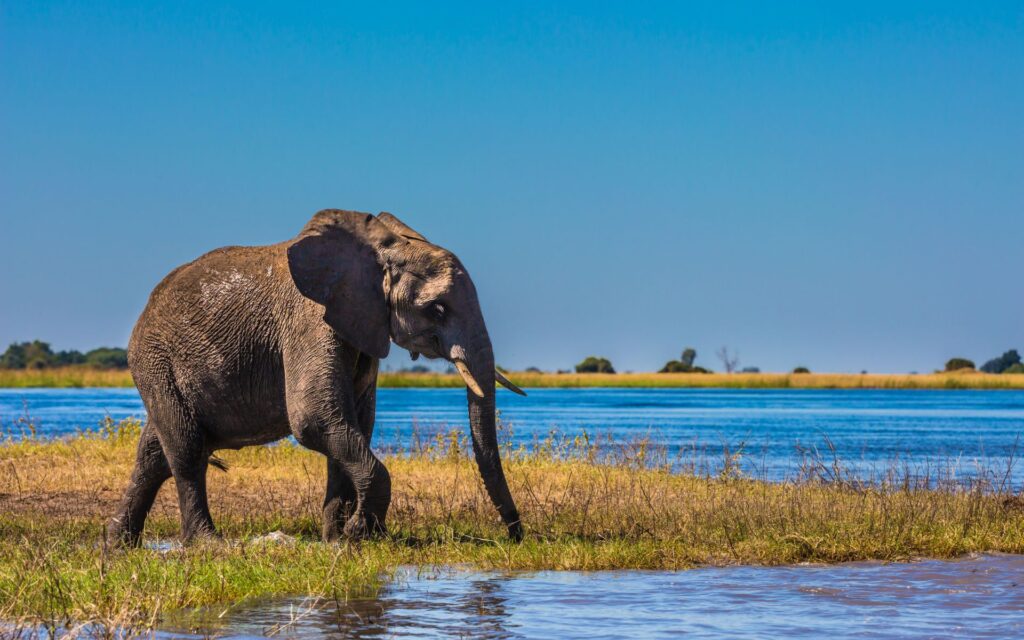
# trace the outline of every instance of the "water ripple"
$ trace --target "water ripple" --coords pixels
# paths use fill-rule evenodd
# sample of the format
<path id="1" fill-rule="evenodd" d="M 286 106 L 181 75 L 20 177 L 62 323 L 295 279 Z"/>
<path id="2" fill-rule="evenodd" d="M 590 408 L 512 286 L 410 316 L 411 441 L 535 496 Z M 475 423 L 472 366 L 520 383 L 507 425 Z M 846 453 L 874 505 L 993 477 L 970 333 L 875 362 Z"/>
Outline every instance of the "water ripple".
<path id="1" fill-rule="evenodd" d="M 1024 636 L 1024 556 L 986 554 L 955 561 L 926 561 L 902 564 L 860 563 L 826 566 L 704 568 L 687 571 L 638 571 L 505 573 L 446 570 L 425 573 L 408 570 L 376 598 L 314 607 L 298 601 L 275 602 L 234 610 L 202 630 L 224 637 L 258 637 L 273 630 L 287 637 L 418 638 L 672 638 L 682 634 L 698 638 L 749 637 L 913 638 L 936 637 L 1008 638 Z M 166 630 L 164 637 L 188 637 Z"/>

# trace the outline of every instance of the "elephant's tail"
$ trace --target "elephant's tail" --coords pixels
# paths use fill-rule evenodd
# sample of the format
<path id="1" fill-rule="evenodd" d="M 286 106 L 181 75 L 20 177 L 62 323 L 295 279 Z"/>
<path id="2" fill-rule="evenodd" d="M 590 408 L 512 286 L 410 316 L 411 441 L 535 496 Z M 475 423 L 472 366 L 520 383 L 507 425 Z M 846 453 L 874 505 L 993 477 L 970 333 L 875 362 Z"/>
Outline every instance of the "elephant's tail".
<path id="1" fill-rule="evenodd" d="M 214 455 L 209 456 L 209 464 L 213 467 L 219 469 L 220 471 L 227 472 L 228 470 L 228 464 L 224 460 Z"/>

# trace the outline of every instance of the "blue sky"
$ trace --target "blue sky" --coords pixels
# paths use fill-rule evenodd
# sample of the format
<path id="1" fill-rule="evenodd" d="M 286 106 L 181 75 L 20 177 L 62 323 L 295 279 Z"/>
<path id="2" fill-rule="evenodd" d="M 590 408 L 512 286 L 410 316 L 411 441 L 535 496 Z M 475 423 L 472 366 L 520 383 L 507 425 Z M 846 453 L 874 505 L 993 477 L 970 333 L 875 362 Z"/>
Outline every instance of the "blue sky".
<path id="1" fill-rule="evenodd" d="M 0 5 L 0 344 L 39 337 L 62 349 L 124 344 L 151 288 L 173 267 L 219 245 L 272 243 L 291 237 L 321 207 L 392 212 L 463 259 L 477 283 L 499 361 L 509 367 L 567 368 L 588 354 L 606 355 L 621 369 L 652 370 L 692 344 L 702 364 L 719 367 L 712 353 L 724 344 L 738 351 L 743 364 L 778 371 L 805 364 L 815 370 L 926 371 L 956 354 L 981 360 L 1024 344 L 1021 243 L 1024 233 L 1024 7 L 1019 3 L 749 3 L 580 3 L 480 6 L 499 3 L 324 4 L 262 3 L 24 3 Z"/>

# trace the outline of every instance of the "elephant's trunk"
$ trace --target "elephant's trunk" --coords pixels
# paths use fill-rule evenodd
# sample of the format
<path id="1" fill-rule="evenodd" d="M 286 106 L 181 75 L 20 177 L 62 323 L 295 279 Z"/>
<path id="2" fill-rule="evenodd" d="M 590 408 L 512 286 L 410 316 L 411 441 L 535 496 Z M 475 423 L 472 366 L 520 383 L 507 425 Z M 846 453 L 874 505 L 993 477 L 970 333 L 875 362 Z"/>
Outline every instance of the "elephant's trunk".
<path id="1" fill-rule="evenodd" d="M 489 342 L 486 338 L 480 346 L 475 345 L 468 355 L 469 367 L 484 395 L 480 396 L 467 388 L 468 409 L 474 453 L 487 492 L 508 528 L 509 536 L 517 541 L 522 539 L 522 528 L 518 511 L 508 487 L 501 463 L 496 431 L 495 396 L 495 370 L 493 353 Z"/>

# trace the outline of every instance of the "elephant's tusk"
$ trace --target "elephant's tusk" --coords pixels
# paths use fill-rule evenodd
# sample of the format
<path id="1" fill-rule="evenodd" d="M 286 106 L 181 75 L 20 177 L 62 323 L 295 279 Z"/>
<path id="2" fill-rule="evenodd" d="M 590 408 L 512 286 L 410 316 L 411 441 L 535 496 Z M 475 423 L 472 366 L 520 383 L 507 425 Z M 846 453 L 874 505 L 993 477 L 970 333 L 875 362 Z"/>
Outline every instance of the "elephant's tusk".
<path id="1" fill-rule="evenodd" d="M 496 380 L 503 386 L 509 390 L 522 396 L 528 395 L 519 387 L 506 378 L 501 372 L 496 369 L 495 372 Z"/>
<path id="2" fill-rule="evenodd" d="M 470 372 L 468 367 L 464 361 L 455 359 L 454 364 L 467 386 L 473 393 L 482 398 L 484 397 L 484 393 Z"/>

